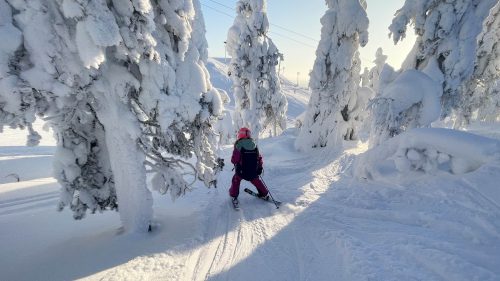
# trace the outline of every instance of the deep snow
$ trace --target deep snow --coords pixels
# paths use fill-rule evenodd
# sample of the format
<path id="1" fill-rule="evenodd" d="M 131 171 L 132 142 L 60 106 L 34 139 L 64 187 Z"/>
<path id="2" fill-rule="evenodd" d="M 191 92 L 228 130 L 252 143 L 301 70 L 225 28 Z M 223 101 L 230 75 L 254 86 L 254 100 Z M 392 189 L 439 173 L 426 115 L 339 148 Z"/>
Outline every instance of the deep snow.
<path id="1" fill-rule="evenodd" d="M 53 143 L 34 148 L 21 147 L 24 143 L 23 132 L 7 130 L 0 138 L 0 280 L 329 280 L 500 280 L 500 208 L 498 184 L 500 180 L 500 159 L 491 159 L 472 172 L 456 175 L 449 173 L 431 175 L 417 172 L 403 177 L 393 177 L 392 173 L 383 174 L 374 181 L 359 179 L 352 176 L 356 156 L 368 149 L 366 144 L 345 144 L 349 149 L 342 153 L 333 149 L 301 153 L 293 149 L 297 131 L 291 127 L 282 136 L 259 140 L 259 146 L 264 158 L 265 172 L 263 177 L 275 198 L 284 202 L 280 209 L 244 193 L 240 195 L 240 212 L 233 211 L 227 194 L 232 174 L 229 164 L 219 176 L 219 189 L 207 189 L 199 183 L 184 197 L 172 202 L 169 197 L 154 193 L 155 227 L 149 235 L 125 235 L 121 233 L 119 215 L 114 212 L 91 215 L 81 221 L 74 221 L 70 211 L 56 212 L 59 189 L 58 184 L 51 177 Z M 468 130 L 500 140 L 500 126 L 492 124 L 477 124 Z M 297 90 L 294 96 L 288 90 L 289 105 L 293 97 L 299 102 L 308 99 Z M 226 162 L 230 164 L 231 145 L 220 148 Z M 289 114 L 290 121 L 299 114 L 305 103 L 297 102 L 297 109 Z M 19 174 L 20 182 L 4 178 L 6 172 Z M 45 132 L 46 140 L 51 133 Z M 240 188 L 249 187 L 247 182 Z"/>

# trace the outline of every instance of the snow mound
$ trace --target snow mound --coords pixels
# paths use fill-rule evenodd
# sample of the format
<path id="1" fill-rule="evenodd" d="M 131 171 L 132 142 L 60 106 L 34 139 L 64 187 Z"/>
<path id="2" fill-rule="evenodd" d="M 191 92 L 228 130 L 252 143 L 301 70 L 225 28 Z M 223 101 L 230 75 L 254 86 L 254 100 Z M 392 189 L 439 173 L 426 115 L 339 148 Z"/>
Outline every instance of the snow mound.
<path id="1" fill-rule="evenodd" d="M 393 174 L 406 176 L 412 172 L 428 174 L 435 174 L 442 172 L 460 174 L 471 172 L 492 161 L 500 159 L 500 141 L 460 131 L 441 128 L 421 128 L 409 131 L 394 138 L 360 155 L 356 161 L 353 172 L 355 177 L 373 180 L 386 178 Z"/>

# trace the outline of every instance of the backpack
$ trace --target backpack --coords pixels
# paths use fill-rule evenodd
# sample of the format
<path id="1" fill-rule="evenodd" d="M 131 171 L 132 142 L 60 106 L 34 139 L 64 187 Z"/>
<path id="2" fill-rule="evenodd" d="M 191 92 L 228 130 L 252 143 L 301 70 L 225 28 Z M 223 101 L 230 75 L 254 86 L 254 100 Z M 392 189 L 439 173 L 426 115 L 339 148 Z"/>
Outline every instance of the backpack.
<path id="1" fill-rule="evenodd" d="M 241 155 L 240 158 L 240 162 L 236 166 L 236 171 L 237 175 L 246 180 L 250 181 L 258 177 L 258 161 L 259 151 L 257 147 L 251 150 L 247 150 L 243 146 L 240 151 Z"/>

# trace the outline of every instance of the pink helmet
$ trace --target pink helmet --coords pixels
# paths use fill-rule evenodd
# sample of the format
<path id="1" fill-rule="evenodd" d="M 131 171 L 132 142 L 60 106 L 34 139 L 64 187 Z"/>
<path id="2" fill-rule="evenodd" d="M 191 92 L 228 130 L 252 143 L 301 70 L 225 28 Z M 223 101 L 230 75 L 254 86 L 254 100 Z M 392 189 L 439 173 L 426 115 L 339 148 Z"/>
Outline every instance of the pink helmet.
<path id="1" fill-rule="evenodd" d="M 251 137 L 251 133 L 249 129 L 245 127 L 241 128 L 238 132 L 238 136 L 237 138 L 238 140 L 244 138 L 249 138 Z"/>

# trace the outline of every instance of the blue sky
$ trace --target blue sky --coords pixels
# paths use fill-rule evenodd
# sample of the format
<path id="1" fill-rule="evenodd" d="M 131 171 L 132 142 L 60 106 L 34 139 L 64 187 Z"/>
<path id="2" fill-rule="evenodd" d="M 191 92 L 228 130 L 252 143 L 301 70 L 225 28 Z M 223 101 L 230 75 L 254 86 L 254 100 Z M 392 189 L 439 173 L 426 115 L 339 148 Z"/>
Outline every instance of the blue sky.
<path id="1" fill-rule="evenodd" d="M 295 82 L 298 76 L 300 85 L 305 86 L 308 79 L 308 74 L 314 63 L 316 47 L 320 38 L 321 27 L 320 19 L 327 9 L 324 0 L 267 0 L 267 11 L 270 24 L 270 30 L 269 37 L 274 41 L 278 48 L 284 55 L 285 59 L 282 65 L 285 76 Z M 388 28 L 396 11 L 403 6 L 405 0 L 367 0 L 368 7 L 367 11 L 370 22 L 369 33 L 369 44 L 360 50 L 363 66 L 371 67 L 377 48 L 382 47 L 384 54 L 388 55 L 388 63 L 398 69 L 415 41 L 413 36 L 408 36 L 403 42 L 394 45 L 392 39 L 388 38 Z M 224 43 L 227 35 L 227 31 L 232 24 L 235 16 L 235 6 L 236 0 L 200 0 L 205 20 L 210 57 L 225 57 Z"/>

